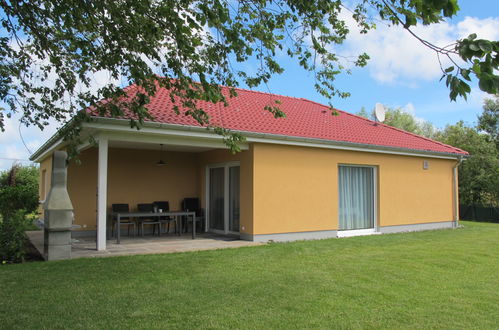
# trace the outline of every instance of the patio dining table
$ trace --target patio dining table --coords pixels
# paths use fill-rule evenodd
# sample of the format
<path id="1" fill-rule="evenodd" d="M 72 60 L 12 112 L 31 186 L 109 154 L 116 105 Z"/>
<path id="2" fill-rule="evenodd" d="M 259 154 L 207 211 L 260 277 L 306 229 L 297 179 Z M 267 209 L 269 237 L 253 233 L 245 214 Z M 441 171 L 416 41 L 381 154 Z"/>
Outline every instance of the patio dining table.
<path id="1" fill-rule="evenodd" d="M 182 221 L 177 221 L 179 217 L 184 216 L 188 217 L 192 217 L 193 223 L 192 235 L 192 239 L 195 239 L 196 233 L 196 213 L 193 211 L 164 211 L 162 212 L 110 212 L 107 216 L 116 217 L 117 223 L 117 244 L 120 244 L 120 223 L 121 218 L 125 217 L 132 218 L 149 218 L 170 216 L 175 218 L 179 226 L 178 235 L 181 235 L 182 231 Z"/>

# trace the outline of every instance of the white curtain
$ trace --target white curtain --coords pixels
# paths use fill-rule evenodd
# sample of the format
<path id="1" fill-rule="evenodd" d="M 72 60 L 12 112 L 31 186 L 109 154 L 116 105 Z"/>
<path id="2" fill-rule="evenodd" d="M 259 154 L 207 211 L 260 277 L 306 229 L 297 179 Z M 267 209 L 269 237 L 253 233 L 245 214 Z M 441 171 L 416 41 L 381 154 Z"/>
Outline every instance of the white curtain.
<path id="1" fill-rule="evenodd" d="M 374 169 L 371 167 L 345 166 L 339 166 L 339 229 L 344 230 L 365 229 L 374 227 Z"/>

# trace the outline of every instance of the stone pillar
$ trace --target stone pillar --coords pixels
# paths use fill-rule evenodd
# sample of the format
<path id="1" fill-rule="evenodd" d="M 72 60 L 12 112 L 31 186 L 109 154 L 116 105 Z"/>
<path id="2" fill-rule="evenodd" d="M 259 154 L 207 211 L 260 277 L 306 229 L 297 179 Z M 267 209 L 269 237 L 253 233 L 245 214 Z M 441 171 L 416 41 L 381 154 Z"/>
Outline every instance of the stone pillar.
<path id="1" fill-rule="evenodd" d="M 45 215 L 44 222 L 44 256 L 45 260 L 58 260 L 71 258 L 71 230 L 73 219 L 73 207 L 67 191 L 67 170 L 66 165 L 67 153 L 63 151 L 54 151 L 53 158 L 51 188 L 43 206 Z"/>

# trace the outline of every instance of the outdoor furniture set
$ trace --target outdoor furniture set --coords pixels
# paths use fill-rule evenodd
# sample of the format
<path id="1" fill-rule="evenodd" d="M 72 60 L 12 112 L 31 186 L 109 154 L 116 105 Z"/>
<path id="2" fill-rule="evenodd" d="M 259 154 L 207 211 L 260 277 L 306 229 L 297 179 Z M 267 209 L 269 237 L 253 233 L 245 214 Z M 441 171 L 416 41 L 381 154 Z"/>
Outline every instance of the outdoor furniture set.
<path id="1" fill-rule="evenodd" d="M 169 201 L 155 201 L 152 203 L 141 203 L 137 204 L 137 212 L 130 212 L 129 204 L 122 203 L 116 204 L 112 204 L 112 211 L 108 215 L 111 221 L 111 234 L 112 238 L 116 232 L 117 243 L 120 244 L 121 226 L 128 226 L 128 236 L 130 236 L 130 226 L 134 237 L 137 233 L 144 237 L 144 226 L 153 226 L 153 235 L 157 233 L 159 237 L 162 232 L 162 227 L 167 227 L 163 233 L 170 233 L 170 224 L 173 222 L 176 235 L 181 235 L 183 228 L 187 233 L 189 222 L 192 226 L 192 238 L 195 238 L 197 225 L 203 225 L 204 213 L 200 206 L 200 202 L 198 198 L 184 198 L 182 202 L 182 211 L 169 211 Z"/>

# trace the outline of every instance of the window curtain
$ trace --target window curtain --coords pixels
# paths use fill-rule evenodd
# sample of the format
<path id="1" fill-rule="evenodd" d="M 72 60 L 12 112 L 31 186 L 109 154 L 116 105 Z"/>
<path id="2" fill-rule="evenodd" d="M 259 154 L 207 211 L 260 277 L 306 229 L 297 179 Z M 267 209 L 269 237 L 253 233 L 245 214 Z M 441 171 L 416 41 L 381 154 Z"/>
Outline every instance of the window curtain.
<path id="1" fill-rule="evenodd" d="M 339 230 L 349 230 L 374 228 L 374 169 L 371 167 L 339 166 Z"/>

